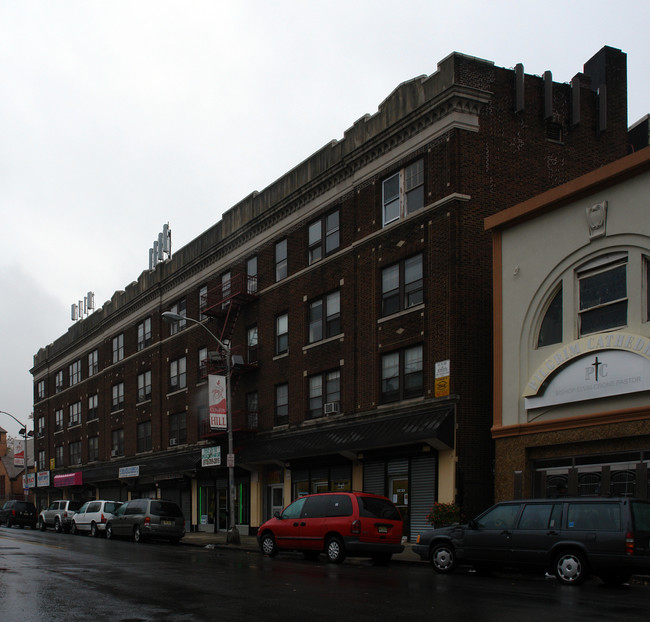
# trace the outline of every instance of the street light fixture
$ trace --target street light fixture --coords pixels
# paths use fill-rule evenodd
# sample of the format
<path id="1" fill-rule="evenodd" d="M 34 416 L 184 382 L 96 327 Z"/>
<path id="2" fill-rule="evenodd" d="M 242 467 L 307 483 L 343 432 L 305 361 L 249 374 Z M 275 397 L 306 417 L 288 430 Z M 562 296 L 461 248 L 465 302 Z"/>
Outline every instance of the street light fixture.
<path id="1" fill-rule="evenodd" d="M 232 425 L 231 396 L 231 382 L 232 360 L 231 350 L 229 346 L 225 345 L 219 338 L 200 321 L 189 317 L 172 312 L 163 312 L 161 316 L 164 321 L 171 324 L 181 321 L 184 321 L 196 324 L 205 330 L 217 343 L 220 348 L 224 351 L 226 359 L 226 372 L 227 376 L 226 385 L 227 436 L 228 444 L 228 456 L 234 456 Z M 227 541 L 236 545 L 240 545 L 240 537 L 235 520 L 235 509 L 236 493 L 234 479 L 234 463 L 231 457 L 228 463 L 229 497 L 229 516 L 230 530 L 228 533 Z"/>
<path id="2" fill-rule="evenodd" d="M 10 417 L 20 425 L 21 429 L 19 430 L 19 434 L 22 434 L 24 438 L 24 447 L 23 449 L 24 455 L 25 487 L 27 484 L 27 472 L 28 467 L 27 452 L 27 440 L 28 434 L 26 425 L 21 422 L 13 415 L 5 411 L 0 410 L 0 414 L 4 414 Z M 28 499 L 28 493 L 24 493 L 25 501 L 29 500 Z"/>

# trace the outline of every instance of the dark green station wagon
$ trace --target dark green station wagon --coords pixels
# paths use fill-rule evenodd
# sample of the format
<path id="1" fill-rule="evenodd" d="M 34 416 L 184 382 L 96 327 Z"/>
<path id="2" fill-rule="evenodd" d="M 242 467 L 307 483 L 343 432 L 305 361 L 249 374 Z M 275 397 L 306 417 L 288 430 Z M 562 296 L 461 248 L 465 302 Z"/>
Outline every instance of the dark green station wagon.
<path id="1" fill-rule="evenodd" d="M 634 574 L 650 574 L 650 501 L 630 498 L 583 498 L 540 499 L 503 502 L 497 504 L 466 524 L 427 530 L 419 534 L 414 550 L 422 559 L 429 560 L 437 573 L 450 573 L 459 565 L 470 565 L 479 570 L 506 568 L 553 573 L 560 583 L 577 586 L 592 574 L 611 584 L 625 583 Z"/>

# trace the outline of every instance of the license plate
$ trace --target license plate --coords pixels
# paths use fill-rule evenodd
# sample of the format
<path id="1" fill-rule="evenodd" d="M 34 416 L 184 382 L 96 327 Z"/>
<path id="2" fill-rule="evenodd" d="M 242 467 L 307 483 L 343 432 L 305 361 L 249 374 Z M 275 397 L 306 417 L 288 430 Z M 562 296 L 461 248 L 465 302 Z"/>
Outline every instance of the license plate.
<path id="1" fill-rule="evenodd" d="M 385 526 L 381 525 L 383 526 L 378 526 L 378 533 L 383 534 L 384 534 L 388 533 L 388 529 L 387 526 Z"/>
<path id="2" fill-rule="evenodd" d="M 162 519 L 161 522 L 162 525 L 169 526 L 174 525 L 174 522 L 175 521 Z"/>

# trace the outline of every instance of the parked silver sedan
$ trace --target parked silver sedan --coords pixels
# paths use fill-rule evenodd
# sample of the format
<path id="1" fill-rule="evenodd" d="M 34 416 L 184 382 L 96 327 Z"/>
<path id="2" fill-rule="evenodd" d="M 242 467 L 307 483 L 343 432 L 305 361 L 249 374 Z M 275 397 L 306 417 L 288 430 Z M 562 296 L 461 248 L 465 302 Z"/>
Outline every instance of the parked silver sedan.
<path id="1" fill-rule="evenodd" d="M 88 533 L 94 537 L 104 534 L 107 522 L 113 518 L 114 514 L 123 502 L 108 500 L 87 501 L 83 505 L 72 518 L 71 530 L 73 534 L 84 533 Z"/>

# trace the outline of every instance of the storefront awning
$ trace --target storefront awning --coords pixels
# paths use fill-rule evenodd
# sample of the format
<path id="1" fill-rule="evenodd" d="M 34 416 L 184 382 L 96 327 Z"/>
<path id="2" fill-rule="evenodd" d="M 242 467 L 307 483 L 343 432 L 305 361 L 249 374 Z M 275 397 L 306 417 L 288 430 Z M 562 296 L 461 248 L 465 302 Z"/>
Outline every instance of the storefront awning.
<path id="1" fill-rule="evenodd" d="M 307 431 L 290 431 L 264 438 L 259 437 L 247 443 L 237 454 L 237 463 L 261 463 L 273 460 L 287 460 L 324 455 L 341 452 L 359 452 L 420 442 L 426 442 L 439 449 L 454 448 L 454 406 L 448 406 L 443 409 L 421 411 L 383 417 L 377 417 L 352 423 L 345 423 Z"/>
<path id="2" fill-rule="evenodd" d="M 142 477 L 155 477 L 160 478 L 166 476 L 170 477 L 196 469 L 201 457 L 200 449 L 196 449 L 189 452 L 174 454 L 167 452 L 161 452 L 157 455 L 145 457 L 133 457 L 126 459 L 112 461 L 108 464 L 104 464 L 93 467 L 84 468 L 84 484 L 95 484 L 99 482 L 118 480 L 121 467 L 139 466 L 138 475 Z"/>

